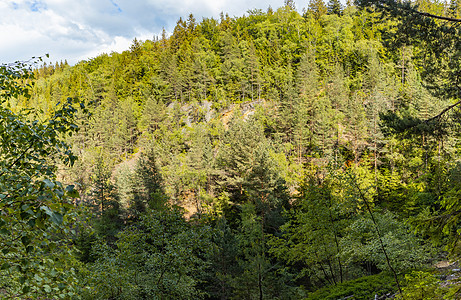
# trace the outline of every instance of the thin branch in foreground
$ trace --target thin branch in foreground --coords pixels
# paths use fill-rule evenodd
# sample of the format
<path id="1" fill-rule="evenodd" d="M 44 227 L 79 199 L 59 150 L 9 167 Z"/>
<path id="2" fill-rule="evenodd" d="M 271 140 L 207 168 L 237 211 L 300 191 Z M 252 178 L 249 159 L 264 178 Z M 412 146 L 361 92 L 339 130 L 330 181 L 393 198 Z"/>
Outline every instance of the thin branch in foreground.
<path id="1" fill-rule="evenodd" d="M 425 12 L 421 12 L 417 10 L 413 10 L 413 12 L 422 16 L 429 17 L 431 18 L 443 20 L 451 22 L 461 23 L 461 19 L 449 17 L 442 16 L 436 15 L 429 13 Z"/>
<path id="2" fill-rule="evenodd" d="M 399 282 L 397 274 L 395 270 L 392 266 L 386 249 L 383 242 L 381 233 L 380 232 L 379 227 L 375 219 L 369 203 L 358 184 L 353 176 L 349 173 L 348 175 L 349 175 L 351 179 L 353 184 L 354 184 L 358 191 L 360 196 L 364 202 L 369 213 L 375 228 L 380 244 L 382 250 L 385 256 L 387 264 L 392 273 L 393 273 L 395 282 L 396 282 L 400 294 L 402 294 L 402 290 Z"/>
<path id="3" fill-rule="evenodd" d="M 438 119 L 444 115 L 447 112 L 457 106 L 461 104 L 461 100 L 460 100 L 454 104 L 451 105 L 446 108 L 441 112 L 435 116 L 428 119 L 422 122 L 427 123 L 428 123 L 434 120 Z"/>

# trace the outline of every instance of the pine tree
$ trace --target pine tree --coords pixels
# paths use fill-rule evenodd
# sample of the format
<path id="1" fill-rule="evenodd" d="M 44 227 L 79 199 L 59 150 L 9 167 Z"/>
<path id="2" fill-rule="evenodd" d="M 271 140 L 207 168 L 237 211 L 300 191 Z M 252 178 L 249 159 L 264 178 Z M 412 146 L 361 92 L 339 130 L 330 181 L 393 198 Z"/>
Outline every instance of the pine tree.
<path id="1" fill-rule="evenodd" d="M 200 218 L 204 207 L 212 205 L 210 203 L 206 203 L 211 197 L 214 191 L 214 187 L 212 181 L 212 177 L 214 173 L 215 158 L 214 157 L 212 143 L 206 127 L 202 124 L 197 124 L 191 135 L 191 143 L 187 158 L 187 164 L 189 168 L 189 178 L 191 190 L 195 197 L 197 213 Z"/>
<path id="2" fill-rule="evenodd" d="M 252 43 L 248 43 L 245 41 L 241 42 L 240 46 L 242 50 L 242 54 L 244 62 L 244 68 L 245 68 L 244 72 L 247 79 L 246 81 L 249 82 L 250 87 L 248 92 L 251 96 L 252 102 L 255 98 L 260 100 L 261 96 L 262 80 L 260 72 L 260 65 L 258 56 L 256 54 L 256 49 Z"/>
<path id="3" fill-rule="evenodd" d="M 320 89 L 318 69 L 315 59 L 314 52 L 309 48 L 301 58 L 300 65 L 297 71 L 296 78 L 296 84 L 298 93 L 297 102 L 294 108 L 294 112 L 293 117 L 296 118 L 293 125 L 294 135 L 294 142 L 298 163 L 302 163 L 308 149 L 313 143 L 314 126 L 313 124 L 315 116 L 314 115 L 314 108 L 317 98 L 317 94 Z"/>
<path id="4" fill-rule="evenodd" d="M 272 242 L 274 246 L 273 252 L 280 260 L 287 260 L 304 268 L 300 273 L 309 274 L 310 280 L 336 285 L 345 279 L 344 263 L 339 255 L 341 251 L 340 237 L 344 234 L 348 221 L 344 216 L 347 211 L 348 202 L 333 197 L 333 185 L 329 178 L 320 179 L 311 177 L 301 190 L 301 194 L 296 203 L 296 208 L 290 220 L 282 226 L 283 237 L 273 237 Z"/>
<path id="5" fill-rule="evenodd" d="M 202 101 L 206 100 L 209 94 L 209 90 L 211 90 L 211 86 L 215 83 L 215 79 L 212 74 L 213 70 L 216 66 L 218 59 L 211 50 L 207 44 L 208 43 L 205 39 L 197 38 L 192 42 L 193 60 L 193 69 L 194 82 L 194 87 L 196 98 Z"/>
<path id="6" fill-rule="evenodd" d="M 213 297 L 217 299 L 230 299 L 234 294 L 234 289 L 232 285 L 233 281 L 232 279 L 239 275 L 242 272 L 237 260 L 239 253 L 239 246 L 236 234 L 234 232 L 224 218 L 219 218 L 216 223 L 215 230 L 212 240 L 215 247 L 209 260 L 210 266 L 206 273 L 203 273 L 203 278 L 206 283 L 205 290 Z"/>
<path id="7" fill-rule="evenodd" d="M 109 241 L 113 241 L 116 234 L 122 227 L 123 223 L 121 217 L 122 213 L 118 195 L 116 188 L 112 183 L 110 170 L 101 155 L 99 155 L 96 160 L 95 168 L 91 177 L 92 183 L 90 194 L 90 204 L 97 215 L 96 225 L 97 232 L 108 239 Z"/>
<path id="8" fill-rule="evenodd" d="M 268 142 L 261 142 L 255 150 L 252 167 L 247 175 L 243 184 L 249 202 L 254 204 L 256 213 L 261 217 L 261 222 L 262 230 L 267 233 L 275 233 L 285 220 L 282 215 L 282 211 L 289 208 L 289 196 L 285 181 L 280 175 L 280 170 L 276 161 L 271 157 L 270 153 L 274 151 Z"/>
<path id="9" fill-rule="evenodd" d="M 364 80 L 364 94 L 367 95 L 366 104 L 366 116 L 367 114 L 369 133 L 369 148 L 373 154 L 373 164 L 376 188 L 378 188 L 378 165 L 382 164 L 380 158 L 383 152 L 383 147 L 385 144 L 385 139 L 381 129 L 381 121 L 380 116 L 388 110 L 392 106 L 391 102 L 393 98 L 393 93 L 397 93 L 393 89 L 393 85 L 389 85 L 390 81 L 386 79 L 392 76 L 385 76 L 386 72 L 380 62 L 376 53 L 372 53 L 369 58 L 368 65 L 368 71 Z"/>
<path id="10" fill-rule="evenodd" d="M 246 204 L 242 206 L 241 223 L 237 237 L 241 254 L 238 263 L 243 272 L 237 276 L 231 281 L 233 286 L 233 295 L 240 299 L 274 299 L 283 297 L 290 298 L 294 298 L 299 297 L 291 286 L 291 277 L 287 272 L 279 273 L 276 271 L 280 268 L 270 258 L 269 253 L 268 238 L 261 225 L 262 217 L 256 216 L 253 204 Z"/>
<path id="11" fill-rule="evenodd" d="M 338 0 L 329 0 L 328 4 L 327 5 L 327 10 L 328 14 L 335 14 L 339 16 L 343 15 L 342 14 L 342 10 L 343 10 L 341 2 Z"/>
<path id="12" fill-rule="evenodd" d="M 222 146 L 217 158 L 218 169 L 219 178 L 218 182 L 222 190 L 226 191 L 231 194 L 231 201 L 238 203 L 244 202 L 246 198 L 245 191 L 245 178 L 252 168 L 255 157 L 255 151 L 258 147 L 265 139 L 261 125 L 253 119 L 244 122 L 237 117 L 232 122 L 228 130 L 222 139 Z"/>
<path id="13" fill-rule="evenodd" d="M 273 83 L 276 94 L 272 96 L 276 99 L 280 99 L 279 101 L 277 113 L 278 132 L 283 136 L 284 141 L 291 143 L 293 142 L 293 137 L 294 125 L 296 121 L 297 111 L 297 95 L 295 86 L 294 73 L 293 75 L 294 70 L 290 66 L 286 67 L 277 67 L 272 70 L 276 78 L 275 82 Z"/>
<path id="14" fill-rule="evenodd" d="M 244 61 L 242 57 L 239 45 L 235 37 L 229 32 L 224 32 L 221 38 L 222 48 L 222 58 L 223 62 L 221 65 L 222 86 L 227 90 L 227 94 L 234 100 L 244 101 L 246 92 L 246 88 L 245 87 L 247 79 L 244 75 Z"/>
<path id="15" fill-rule="evenodd" d="M 334 111 L 333 118 L 334 135 L 335 143 L 334 141 L 335 155 L 335 161 L 339 160 L 338 159 L 338 154 L 340 146 L 343 141 L 343 132 L 346 125 L 344 122 L 346 109 L 348 100 L 348 90 L 346 85 L 346 81 L 344 77 L 344 70 L 340 65 L 336 65 L 333 72 L 330 76 L 326 87 L 327 93 Z"/>
<path id="16" fill-rule="evenodd" d="M 145 101 L 144 106 L 141 117 L 139 121 L 139 126 L 142 131 L 155 135 L 159 135 L 162 130 L 165 126 L 167 122 L 166 107 L 161 101 L 156 99 L 156 97 L 152 96 Z"/>
<path id="17" fill-rule="evenodd" d="M 157 162 L 156 155 L 153 148 L 150 147 L 149 149 L 141 154 L 137 161 L 135 170 L 133 186 L 133 203 L 130 203 L 130 210 L 135 218 L 140 214 L 144 212 L 147 208 L 159 210 L 162 210 L 167 201 L 164 191 L 162 177 L 157 166 Z"/>
<path id="18" fill-rule="evenodd" d="M 308 6 L 308 11 L 312 13 L 316 19 L 319 19 L 321 16 L 326 14 L 328 10 L 323 0 L 310 0 Z"/>
<path id="19" fill-rule="evenodd" d="M 295 4 L 294 0 L 284 0 L 284 5 L 288 7 L 293 10 L 296 10 L 295 5 Z"/>
<path id="20" fill-rule="evenodd" d="M 177 51 L 186 40 L 187 38 L 187 23 L 180 17 L 174 29 L 172 37 L 170 38 L 171 42 L 172 49 Z"/>
<path id="21" fill-rule="evenodd" d="M 448 9 L 448 15 L 451 17 L 455 18 L 459 18 L 461 14 L 461 2 L 458 0 L 450 0 L 449 6 Z"/>

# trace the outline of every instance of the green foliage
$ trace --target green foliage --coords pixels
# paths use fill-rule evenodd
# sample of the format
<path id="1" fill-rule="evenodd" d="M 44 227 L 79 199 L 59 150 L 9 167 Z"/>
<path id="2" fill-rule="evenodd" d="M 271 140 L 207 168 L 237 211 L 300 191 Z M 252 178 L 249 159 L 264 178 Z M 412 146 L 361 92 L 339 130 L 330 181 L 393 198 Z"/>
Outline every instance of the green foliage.
<path id="1" fill-rule="evenodd" d="M 135 170 L 135 177 L 131 180 L 134 180 L 132 190 L 133 195 L 134 193 L 133 203 L 128 203 L 134 216 L 145 211 L 147 207 L 153 209 L 157 209 L 162 207 L 166 204 L 167 200 L 164 194 L 163 185 L 163 180 L 157 166 L 157 159 L 153 149 L 149 149 L 141 154 L 137 162 Z"/>
<path id="2" fill-rule="evenodd" d="M 409 233 L 407 228 L 390 213 L 374 213 L 375 218 L 393 268 L 399 272 L 411 269 L 416 269 L 422 267 L 426 261 L 429 261 L 431 250 L 422 240 Z M 351 265 L 355 263 L 366 265 L 370 264 L 377 267 L 380 270 L 385 270 L 389 271 L 387 263 L 383 253 L 371 219 L 368 217 L 361 216 L 349 225 L 344 236 L 341 240 L 342 251 L 341 255 L 346 263 Z"/>
<path id="3" fill-rule="evenodd" d="M 443 294 L 446 294 L 446 288 L 442 287 L 439 280 L 432 274 L 427 272 L 421 271 L 414 271 L 410 273 L 405 275 L 406 285 L 403 290 L 403 293 L 397 296 L 397 299 L 423 299 L 421 300 L 430 299 L 446 299 Z"/>
<path id="4" fill-rule="evenodd" d="M 119 196 L 114 186 L 111 181 L 111 175 L 101 155 L 96 162 L 94 173 L 91 179 L 93 183 L 90 195 L 89 205 L 92 209 L 96 218 L 95 225 L 96 230 L 99 234 L 111 239 L 115 236 L 122 226 L 121 213 L 121 209 L 119 200 Z"/>
<path id="5" fill-rule="evenodd" d="M 233 201 L 239 201 L 244 195 L 244 184 L 248 173 L 250 173 L 255 159 L 255 151 L 264 139 L 264 137 L 261 126 L 254 119 L 251 123 L 247 123 L 242 120 L 236 118 L 222 139 L 222 150 L 217 158 L 218 165 L 221 166 L 222 172 L 220 176 L 222 183 L 227 191 L 232 192 L 233 196 Z"/>
<path id="6" fill-rule="evenodd" d="M 291 285 L 293 277 L 293 275 L 273 264 L 269 256 L 268 237 L 264 230 L 264 223 L 263 219 L 255 215 L 255 207 L 251 204 L 243 205 L 241 216 L 241 222 L 237 236 L 241 253 L 241 257 L 238 261 L 242 273 L 230 280 L 232 287 L 232 299 L 263 299 L 267 298 L 272 299 L 295 299 L 300 296 L 296 288 Z"/>
<path id="7" fill-rule="evenodd" d="M 129 51 L 102 55 L 75 65 L 45 65 L 32 72 L 20 64 L 0 67 L 1 96 L 7 100 L 0 114 L 0 206 L 0 244 L 21 255 L 4 254 L 3 275 L 18 278 L 10 287 L 0 287 L 14 294 L 32 277 L 21 279 L 23 257 L 60 257 L 59 263 L 43 260 L 44 270 L 60 269 L 58 279 L 29 284 L 30 288 L 43 286 L 43 296 L 65 279 L 75 287 L 74 269 L 79 275 L 80 294 L 88 298 L 150 299 L 157 298 L 303 298 L 302 290 L 315 290 L 327 285 L 318 298 L 351 296 L 366 298 L 395 289 L 381 283 L 382 276 L 358 278 L 394 268 L 402 274 L 429 261 L 429 248 L 405 224 L 459 254 L 459 135 L 458 94 L 459 28 L 418 13 L 417 8 L 432 13 L 443 13 L 443 4 L 430 2 L 358 1 L 359 6 L 375 3 L 367 11 L 349 4 L 343 9 L 338 1 L 311 0 L 301 17 L 290 0 L 281 9 L 251 10 L 244 16 L 196 21 L 193 15 L 178 21 L 172 36 L 143 41 L 134 40 Z M 77 98 L 65 100 L 66 95 L 90 100 L 93 118 L 88 120 L 72 107 Z M 77 197 L 77 189 L 82 197 L 73 203 L 92 205 L 93 211 L 83 209 L 77 223 L 73 223 L 68 197 Z M 73 240 L 79 251 L 76 257 L 68 250 L 69 224 L 79 232 Z M 167 208 L 171 203 L 185 208 L 180 212 Z M 78 183 L 66 188 L 57 179 Z M 446 13 L 457 14 L 454 2 Z M 81 157 L 70 169 L 75 159 L 71 149 Z M 35 113 L 27 108 L 40 108 L 44 113 Z"/>
<path id="8" fill-rule="evenodd" d="M 70 147 L 63 139 L 65 135 L 78 131 L 78 127 L 74 123 L 74 117 L 77 111 L 73 106 L 78 100 L 70 98 L 65 102 L 57 106 L 52 117 L 42 121 L 36 118 L 32 109 L 15 113 L 5 107 L 13 97 L 30 97 L 26 91 L 28 84 L 24 87 L 21 81 L 31 79 L 32 75 L 24 63 L 17 63 L 0 67 L 1 86 L 4 91 L 1 95 L 0 126 L 0 242 L 1 253 L 0 259 L 2 283 L 0 289 L 11 297 L 18 295 L 25 297 L 32 295 L 52 295 L 61 298 L 67 298 L 73 295 L 77 286 L 75 268 L 77 263 L 73 260 L 69 237 L 72 233 L 71 223 L 74 216 L 71 199 L 79 196 L 73 185 L 65 186 L 57 180 L 58 162 L 71 167 L 76 159 Z"/>
<path id="9" fill-rule="evenodd" d="M 0 84 L 2 93 L 1 94 L 2 98 L 1 103 L 3 104 L 8 99 L 12 98 L 16 98 L 22 95 L 27 98 L 30 98 L 30 93 L 29 89 L 33 86 L 27 81 L 34 78 L 32 71 L 32 68 L 29 62 L 25 62 L 17 61 L 17 62 L 8 64 L 4 64 L 0 65 Z M 41 61 L 44 59 L 40 56 L 36 61 Z M 32 58 L 33 61 L 36 58 Z"/>
<path id="10" fill-rule="evenodd" d="M 330 0 L 328 3 L 327 7 L 328 9 L 328 13 L 331 14 L 341 15 L 342 13 L 342 6 L 340 1 L 336 0 Z"/>
<path id="11" fill-rule="evenodd" d="M 323 15 L 327 13 L 327 8 L 323 0 L 310 0 L 309 2 L 308 9 L 309 7 L 309 12 L 312 13 L 315 18 L 318 19 Z"/>
<path id="12" fill-rule="evenodd" d="M 339 258 L 340 249 L 340 237 L 344 235 L 344 229 L 347 225 L 348 221 L 345 217 L 345 211 L 341 209 L 341 204 L 336 200 L 332 194 L 332 185 L 326 182 L 319 185 L 312 183 L 304 188 L 305 194 L 301 196 L 298 201 L 299 209 L 293 211 L 291 220 L 282 226 L 283 237 L 275 237 L 272 238 L 273 249 L 271 249 L 275 256 L 292 264 L 297 264 L 302 266 L 300 277 L 307 275 L 319 283 L 327 283 L 335 284 L 344 280 L 343 266 L 344 262 Z"/>
<path id="13" fill-rule="evenodd" d="M 209 255 L 208 260 L 209 264 L 207 269 L 199 277 L 204 281 L 203 290 L 207 293 L 209 298 L 231 298 L 233 293 L 232 278 L 242 272 L 237 260 L 239 253 L 239 248 L 238 241 L 236 236 L 227 223 L 225 219 L 221 218 L 217 220 L 217 221 L 211 236 L 211 241 L 213 246 L 208 254 Z"/>
<path id="14" fill-rule="evenodd" d="M 367 276 L 336 285 L 323 288 L 309 294 L 308 295 L 307 299 L 311 300 L 318 299 L 338 299 L 353 296 L 352 299 L 374 299 L 375 295 L 381 296 L 389 294 L 394 294 L 396 290 L 396 287 L 391 274 L 384 272 L 379 274 Z"/>
<path id="15" fill-rule="evenodd" d="M 95 249 L 99 258 L 94 264 L 89 264 L 87 274 L 83 274 L 89 289 L 82 295 L 84 299 L 106 299 L 110 298 L 127 299 L 180 299 L 203 298 L 203 293 L 197 289 L 198 282 L 197 278 L 207 265 L 203 258 L 210 248 L 210 230 L 206 227 L 197 227 L 189 225 L 182 217 L 180 211 L 166 207 L 158 211 L 148 209 L 137 224 L 127 228 L 117 236 L 116 250 L 103 244 Z"/>

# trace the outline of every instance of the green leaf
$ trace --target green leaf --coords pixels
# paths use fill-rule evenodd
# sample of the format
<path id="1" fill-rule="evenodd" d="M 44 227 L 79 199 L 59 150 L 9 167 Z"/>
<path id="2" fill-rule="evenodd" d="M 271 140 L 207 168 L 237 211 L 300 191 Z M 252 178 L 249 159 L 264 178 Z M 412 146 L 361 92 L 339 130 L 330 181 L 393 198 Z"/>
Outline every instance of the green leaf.
<path id="1" fill-rule="evenodd" d="M 59 213 L 53 213 L 53 215 L 51 217 L 51 221 L 58 225 L 62 224 L 63 220 L 63 215 Z"/>
<path id="2" fill-rule="evenodd" d="M 24 286 L 22 290 L 23 293 L 26 294 L 30 291 L 30 287 L 28 286 Z"/>
<path id="3" fill-rule="evenodd" d="M 79 196 L 79 194 L 77 190 L 76 190 L 74 185 L 68 185 L 66 188 L 67 193 L 68 191 L 67 195 L 72 198 L 78 198 Z"/>
<path id="4" fill-rule="evenodd" d="M 43 207 L 40 207 L 50 218 L 51 221 L 56 224 L 59 225 L 63 222 L 63 215 L 57 212 L 53 212 L 51 209 L 46 206 L 41 206 Z"/>
<path id="5" fill-rule="evenodd" d="M 53 212 L 46 206 L 41 206 L 40 209 L 42 209 L 45 213 L 51 217 L 53 214 Z"/>
<path id="6" fill-rule="evenodd" d="M 31 219 L 27 222 L 30 227 L 34 227 L 35 225 L 35 219 Z"/>
<path id="7" fill-rule="evenodd" d="M 24 246 L 27 246 L 30 242 L 30 238 L 27 236 L 23 236 L 21 239 L 22 242 Z"/>
<path id="8" fill-rule="evenodd" d="M 5 270 L 9 268 L 10 268 L 10 264 L 8 263 L 3 263 L 1 267 L 1 270 Z"/>
<path id="9" fill-rule="evenodd" d="M 56 185 L 53 183 L 53 182 L 46 178 L 46 179 L 43 180 L 43 181 L 47 187 L 52 188 Z"/>

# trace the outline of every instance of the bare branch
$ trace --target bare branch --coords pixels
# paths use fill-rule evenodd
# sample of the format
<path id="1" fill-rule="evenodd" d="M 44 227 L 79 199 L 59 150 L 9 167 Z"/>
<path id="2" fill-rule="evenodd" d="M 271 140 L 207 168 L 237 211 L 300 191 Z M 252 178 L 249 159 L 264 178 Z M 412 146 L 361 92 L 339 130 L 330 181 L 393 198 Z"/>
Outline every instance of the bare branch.
<path id="1" fill-rule="evenodd" d="M 442 16 L 431 14 L 426 12 L 422 12 L 415 10 L 414 11 L 414 12 L 422 16 L 424 16 L 437 19 L 444 20 L 452 22 L 456 22 L 461 23 L 461 19 L 449 17 Z"/>
<path id="2" fill-rule="evenodd" d="M 461 104 L 461 100 L 460 100 L 454 104 L 451 105 L 446 108 L 441 112 L 437 115 L 431 118 L 424 121 L 424 123 L 428 123 L 434 120 L 438 119 L 447 112 L 457 106 Z"/>

